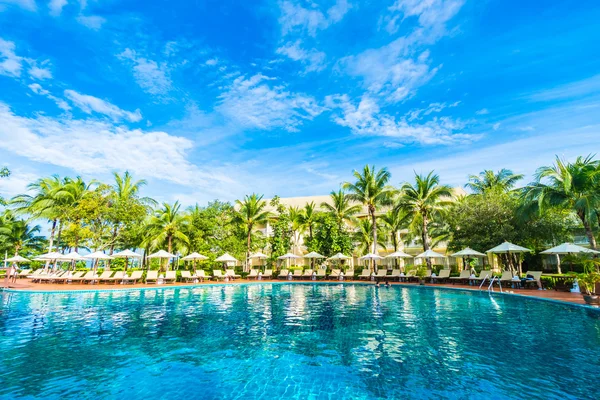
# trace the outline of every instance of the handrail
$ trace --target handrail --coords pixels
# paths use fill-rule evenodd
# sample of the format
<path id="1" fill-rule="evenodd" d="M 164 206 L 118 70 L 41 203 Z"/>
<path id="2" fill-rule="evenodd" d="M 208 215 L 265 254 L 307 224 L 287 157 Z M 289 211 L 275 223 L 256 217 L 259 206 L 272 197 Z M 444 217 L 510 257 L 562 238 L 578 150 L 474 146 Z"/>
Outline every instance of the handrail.
<path id="1" fill-rule="evenodd" d="M 492 280 L 491 278 L 490 283 L 488 287 L 488 291 L 493 291 L 493 284 L 496 278 L 497 277 L 492 277 Z"/>
<path id="2" fill-rule="evenodd" d="M 482 287 L 485 282 L 485 280 L 489 278 L 489 275 L 486 275 L 483 279 L 479 287 L 479 289 L 480 291 Z"/>

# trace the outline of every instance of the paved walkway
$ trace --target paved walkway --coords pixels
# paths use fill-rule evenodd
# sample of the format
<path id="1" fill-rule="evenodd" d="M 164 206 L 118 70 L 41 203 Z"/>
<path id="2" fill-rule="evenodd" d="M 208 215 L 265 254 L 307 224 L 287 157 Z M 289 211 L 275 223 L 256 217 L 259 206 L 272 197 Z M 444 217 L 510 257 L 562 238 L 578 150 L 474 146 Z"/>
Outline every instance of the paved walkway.
<path id="1" fill-rule="evenodd" d="M 67 284 L 33 283 L 27 279 L 20 279 L 15 283 L 10 283 L 8 287 L 15 290 L 30 291 L 71 291 L 82 290 L 86 291 L 95 290 L 113 290 L 137 288 L 146 288 L 185 287 L 215 283 L 214 281 L 207 281 L 195 284 L 191 283 L 179 283 L 162 285 L 150 284 L 120 285 L 122 284 L 97 284 L 93 285 L 85 284 Z M 582 295 L 573 293 L 550 290 L 522 289 L 509 289 L 504 290 L 518 295 L 563 301 L 568 303 L 585 304 Z M 472 290 L 479 291 L 478 287 L 459 284 L 434 284 L 426 283 L 427 286 Z M 258 281 L 252 280 L 239 279 L 234 281 L 226 282 L 219 281 L 220 284 L 235 284 L 253 282 L 290 282 L 285 280 L 275 280 L 271 281 L 267 280 Z M 407 283 L 389 282 L 393 285 L 400 285 L 415 286 L 419 284 L 415 283 Z M 374 284 L 374 282 L 368 281 L 355 281 L 343 281 L 349 283 L 361 282 L 362 283 Z M 293 282 L 315 283 L 315 281 L 307 280 L 294 280 Z M 324 282 L 334 283 L 338 281 L 317 281 L 317 283 Z M 497 286 L 494 290 L 498 292 Z"/>

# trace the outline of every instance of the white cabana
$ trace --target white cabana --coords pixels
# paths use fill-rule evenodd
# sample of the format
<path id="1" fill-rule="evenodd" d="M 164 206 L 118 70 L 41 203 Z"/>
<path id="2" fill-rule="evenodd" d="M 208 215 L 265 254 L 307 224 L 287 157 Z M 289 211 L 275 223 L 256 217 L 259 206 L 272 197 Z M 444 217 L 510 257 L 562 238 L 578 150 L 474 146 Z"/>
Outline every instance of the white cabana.
<path id="1" fill-rule="evenodd" d="M 570 243 L 564 243 L 559 245 L 543 251 L 540 254 L 556 255 L 557 259 L 557 271 L 559 274 L 562 273 L 561 268 L 561 264 L 560 255 L 579 254 L 600 254 L 600 252 Z"/>
<path id="2" fill-rule="evenodd" d="M 132 251 L 128 249 L 115 253 L 111 257 L 118 258 L 125 258 L 125 271 L 127 270 L 129 257 L 130 258 L 142 258 L 142 255 L 139 254 Z"/>

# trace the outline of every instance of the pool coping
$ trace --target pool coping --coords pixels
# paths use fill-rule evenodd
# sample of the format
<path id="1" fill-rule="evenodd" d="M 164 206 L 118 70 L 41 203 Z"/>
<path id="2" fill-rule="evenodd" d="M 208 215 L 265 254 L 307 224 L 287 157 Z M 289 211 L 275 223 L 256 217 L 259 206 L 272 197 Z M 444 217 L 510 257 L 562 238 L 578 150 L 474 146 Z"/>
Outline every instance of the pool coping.
<path id="1" fill-rule="evenodd" d="M 266 281 L 228 283 L 222 282 L 215 282 L 205 283 L 201 285 L 196 284 L 169 286 L 171 285 L 157 285 L 157 287 L 137 287 L 98 289 L 54 290 L 35 290 L 8 288 L 0 288 L 0 292 L 31 294 L 62 294 L 85 293 L 100 293 L 165 290 L 186 289 L 198 288 L 207 286 L 212 287 L 217 287 L 257 285 L 269 284 L 290 285 L 354 285 L 365 286 L 374 285 L 373 283 L 356 281 L 295 281 Z M 573 306 L 600 313 L 600 307 L 584 304 L 579 304 L 562 300 L 542 297 L 524 295 L 519 293 L 492 291 L 484 290 L 443 286 L 418 285 L 396 282 L 391 286 L 397 286 L 407 288 L 449 290 L 492 295 L 504 295 L 527 299 L 543 301 L 562 305 Z"/>

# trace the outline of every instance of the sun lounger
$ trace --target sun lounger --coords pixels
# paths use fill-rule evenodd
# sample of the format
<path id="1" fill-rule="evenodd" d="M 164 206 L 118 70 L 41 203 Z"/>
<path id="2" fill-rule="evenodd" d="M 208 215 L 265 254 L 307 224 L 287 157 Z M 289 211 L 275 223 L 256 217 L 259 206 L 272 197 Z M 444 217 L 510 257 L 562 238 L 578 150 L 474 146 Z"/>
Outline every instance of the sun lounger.
<path id="1" fill-rule="evenodd" d="M 94 271 L 87 271 L 79 277 L 75 278 L 72 278 L 72 281 L 82 283 L 87 281 L 88 280 L 87 278 L 91 277 L 94 275 Z"/>
<path id="2" fill-rule="evenodd" d="M 347 280 L 352 280 L 354 279 L 354 275 L 355 273 L 354 269 L 349 269 L 344 272 L 344 278 Z"/>
<path id="3" fill-rule="evenodd" d="M 29 276 L 32 272 L 30 269 L 25 269 L 23 270 L 22 270 L 17 273 L 17 277 L 20 278 L 24 278 Z M 34 270 L 33 272 L 35 272 Z"/>
<path id="4" fill-rule="evenodd" d="M 303 273 L 302 269 L 295 269 L 293 272 L 293 278 L 301 278 Z"/>
<path id="5" fill-rule="evenodd" d="M 341 270 L 339 269 L 332 269 L 331 273 L 329 275 L 329 279 L 339 279 L 341 272 Z"/>
<path id="6" fill-rule="evenodd" d="M 131 283 L 135 284 L 139 280 L 141 280 L 143 274 L 143 270 L 138 270 L 131 272 L 130 276 L 124 276 L 123 278 L 123 282 L 124 284 Z"/>
<path id="7" fill-rule="evenodd" d="M 158 271 L 156 270 L 148 270 L 146 276 L 145 282 L 148 283 L 158 283 Z"/>
<path id="8" fill-rule="evenodd" d="M 124 273 L 124 271 L 117 271 L 113 273 L 115 274 L 105 278 L 104 279 L 101 275 L 100 280 L 100 282 L 105 281 L 106 283 L 117 284 L 121 283 Z M 108 271 L 110 273 L 114 271 Z"/>
<path id="9" fill-rule="evenodd" d="M 205 279 L 212 279 L 212 276 L 208 275 L 205 274 L 207 273 L 203 270 L 197 270 L 195 275 L 201 282 Z"/>
<path id="10" fill-rule="evenodd" d="M 45 276 L 41 275 L 39 278 L 40 283 L 41 282 L 58 282 L 63 281 L 64 283 L 64 279 L 61 277 L 67 273 L 67 271 L 60 271 L 55 273 L 53 273 Z"/>
<path id="11" fill-rule="evenodd" d="M 541 279 L 542 271 L 528 271 L 525 273 L 526 279 L 524 282 L 524 286 L 526 287 L 536 285 L 538 289 L 542 290 L 542 284 Z M 533 277 L 534 278 L 529 278 L 529 277 Z"/>
<path id="12" fill-rule="evenodd" d="M 393 269 L 390 275 L 389 276 L 390 280 L 392 280 L 397 279 L 398 281 L 400 280 L 401 270 L 399 269 Z"/>
<path id="13" fill-rule="evenodd" d="M 449 277 L 449 279 L 453 284 L 457 282 L 460 283 L 467 283 L 470 277 L 471 273 L 469 270 L 465 270 L 461 271 L 458 277 Z"/>
<path id="14" fill-rule="evenodd" d="M 247 276 L 248 279 L 257 279 L 259 275 L 259 271 L 256 269 L 251 269 L 249 274 Z"/>
<path id="15" fill-rule="evenodd" d="M 224 275 L 222 270 L 213 270 L 213 277 L 217 280 L 224 280 L 226 276 Z"/>
<path id="16" fill-rule="evenodd" d="M 387 270 L 382 268 L 378 270 L 377 274 L 375 274 L 375 278 L 378 279 L 385 278 L 387 275 Z"/>
<path id="17" fill-rule="evenodd" d="M 28 275 L 27 274 L 27 278 L 34 280 L 38 277 L 43 273 L 43 269 L 39 268 L 41 269 L 36 270 L 32 272 Z"/>
<path id="18" fill-rule="evenodd" d="M 71 282 L 79 282 L 81 281 L 83 276 L 86 272 L 87 271 L 76 271 L 78 272 L 74 272 L 71 276 L 67 278 L 66 282 L 68 283 Z"/>
<path id="19" fill-rule="evenodd" d="M 84 276 L 83 281 L 84 282 L 90 284 L 99 283 L 99 277 L 96 271 L 91 271 Z"/>
<path id="20" fill-rule="evenodd" d="M 193 276 L 190 271 L 184 270 L 180 272 L 180 273 L 182 281 L 187 282 L 192 282 L 196 280 L 197 280 L 197 278 L 194 274 Z"/>
<path id="21" fill-rule="evenodd" d="M 225 274 L 227 276 L 231 279 L 234 279 L 241 278 L 241 275 L 235 273 L 234 269 L 226 269 Z"/>
<path id="22" fill-rule="evenodd" d="M 479 276 L 474 278 L 470 278 L 469 280 L 474 282 L 475 283 L 480 283 L 486 279 L 492 280 L 493 275 L 491 270 L 482 270 L 479 275 Z"/>
<path id="23" fill-rule="evenodd" d="M 306 269 L 302 275 L 303 278 L 307 278 L 311 279 L 313 275 L 313 270 L 311 269 Z"/>
<path id="24" fill-rule="evenodd" d="M 278 278 L 282 278 L 287 279 L 289 272 L 290 271 L 286 269 L 282 269 L 279 274 L 278 277 Z"/>
<path id="25" fill-rule="evenodd" d="M 446 281 L 450 276 L 450 269 L 444 269 L 440 270 L 437 276 L 431 276 L 431 282 L 434 283 L 440 283 Z"/>
<path id="26" fill-rule="evenodd" d="M 367 280 L 371 278 L 372 273 L 370 269 L 364 268 L 361 273 L 358 277 L 360 279 L 367 279 Z"/>
<path id="27" fill-rule="evenodd" d="M 166 271 L 164 279 L 163 278 L 164 283 L 175 283 L 177 279 L 176 272 L 177 271 L 171 270 L 170 271 Z"/>
<path id="28" fill-rule="evenodd" d="M 322 278 L 326 278 L 326 269 L 324 268 L 320 268 L 316 270 L 316 277 L 317 279 Z"/>
<path id="29" fill-rule="evenodd" d="M 262 274 L 262 278 L 265 279 L 265 278 L 272 279 L 273 275 L 273 270 L 271 269 L 265 269 L 264 273 Z"/>

